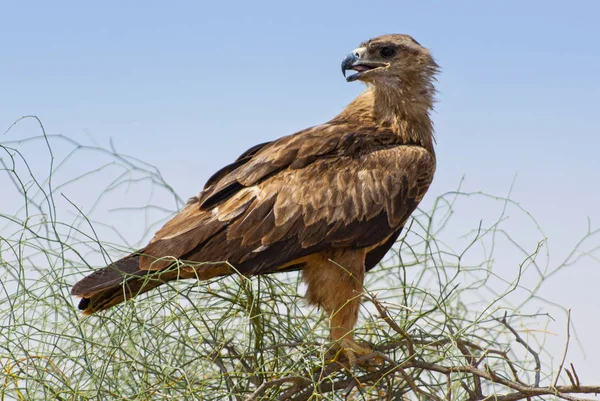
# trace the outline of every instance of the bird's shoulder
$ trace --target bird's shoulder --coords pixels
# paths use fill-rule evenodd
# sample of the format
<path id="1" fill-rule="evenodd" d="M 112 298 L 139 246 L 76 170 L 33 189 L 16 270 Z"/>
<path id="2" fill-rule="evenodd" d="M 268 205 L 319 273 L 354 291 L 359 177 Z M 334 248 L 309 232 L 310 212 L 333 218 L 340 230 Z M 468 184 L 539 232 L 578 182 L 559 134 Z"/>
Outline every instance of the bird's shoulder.
<path id="1" fill-rule="evenodd" d="M 282 137 L 274 141 L 262 143 L 252 147 L 243 153 L 233 162 L 222 168 L 210 177 L 201 193 L 189 201 L 205 209 L 209 209 L 231 196 L 244 187 L 255 185 L 285 170 L 300 170 L 318 161 L 331 163 L 341 159 L 355 159 L 367 154 L 394 147 L 415 145 L 405 141 L 390 128 L 383 126 L 359 124 L 354 122 L 337 120 L 303 130 L 294 134 Z"/>
<path id="2" fill-rule="evenodd" d="M 424 194 L 431 180 L 435 166 L 434 156 L 425 148 L 405 141 L 386 127 L 370 127 L 344 122 L 334 122 L 315 127 L 251 148 L 210 178 L 204 190 L 158 232 L 145 250 L 149 257 L 140 259 L 143 266 L 150 266 L 152 257 L 159 258 L 166 255 L 198 261 L 227 260 L 243 267 L 252 265 L 253 274 L 328 247 L 371 247 L 385 240 L 402 226 Z M 166 266 L 166 262 L 152 263 L 153 269 Z M 203 249 L 196 256 L 195 249 Z"/>

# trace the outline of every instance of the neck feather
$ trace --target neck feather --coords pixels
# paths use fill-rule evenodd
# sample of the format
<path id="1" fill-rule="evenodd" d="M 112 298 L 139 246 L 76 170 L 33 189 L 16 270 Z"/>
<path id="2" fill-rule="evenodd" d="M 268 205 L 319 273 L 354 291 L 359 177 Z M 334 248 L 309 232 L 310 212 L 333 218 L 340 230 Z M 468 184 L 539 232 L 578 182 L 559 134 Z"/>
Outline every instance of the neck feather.
<path id="1" fill-rule="evenodd" d="M 435 90 L 430 79 L 425 82 L 403 82 L 396 85 L 383 85 L 371 86 L 347 106 L 345 110 L 332 121 L 342 121 L 371 126 L 377 130 L 382 129 L 391 130 L 403 138 L 406 143 L 417 144 L 433 151 L 433 124 L 428 114 L 433 108 Z"/>

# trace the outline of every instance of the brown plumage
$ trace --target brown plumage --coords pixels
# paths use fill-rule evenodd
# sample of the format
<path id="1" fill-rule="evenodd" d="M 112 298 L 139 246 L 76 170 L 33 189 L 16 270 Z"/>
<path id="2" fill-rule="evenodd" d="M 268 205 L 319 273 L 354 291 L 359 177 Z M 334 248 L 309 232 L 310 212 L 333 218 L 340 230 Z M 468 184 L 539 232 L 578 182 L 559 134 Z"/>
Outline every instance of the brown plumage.
<path id="1" fill-rule="evenodd" d="M 161 228 L 145 248 L 87 276 L 73 287 L 72 293 L 82 298 L 79 307 L 87 315 L 106 309 L 170 280 L 192 278 L 203 280 L 232 273 L 231 265 L 244 275 L 258 275 L 280 271 L 301 269 L 308 286 L 307 295 L 309 301 L 322 307 L 331 315 L 331 337 L 348 350 L 360 353 L 367 352 L 352 341 L 351 331 L 356 322 L 364 274 L 378 263 L 398 237 L 405 223 L 425 194 L 432 180 L 435 168 L 432 124 L 429 117 L 434 95 L 433 81 L 438 67 L 428 51 L 408 35 L 385 35 L 365 42 L 345 58 L 341 69 L 358 71 L 347 81 L 362 80 L 368 88 L 331 121 L 252 148 L 211 177 L 198 197 L 191 199 L 181 211 Z M 220 264 L 202 264 L 202 262 L 226 262 Z"/>

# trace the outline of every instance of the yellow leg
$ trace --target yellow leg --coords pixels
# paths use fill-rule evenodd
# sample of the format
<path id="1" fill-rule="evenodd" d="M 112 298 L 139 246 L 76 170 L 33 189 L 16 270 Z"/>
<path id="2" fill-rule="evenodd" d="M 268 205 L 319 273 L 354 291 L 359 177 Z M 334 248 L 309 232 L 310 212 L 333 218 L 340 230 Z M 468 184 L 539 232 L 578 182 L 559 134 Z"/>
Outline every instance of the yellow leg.
<path id="1" fill-rule="evenodd" d="M 337 330 L 332 328 L 331 332 L 331 336 L 332 340 L 336 342 L 341 349 L 347 358 L 349 363 L 352 367 L 356 366 L 357 358 L 373 353 L 373 350 L 367 347 L 362 346 L 356 343 L 353 339 L 352 333 L 348 332 L 340 337 L 338 338 L 340 334 L 341 330 Z M 332 318 L 332 324 L 335 319 Z"/>

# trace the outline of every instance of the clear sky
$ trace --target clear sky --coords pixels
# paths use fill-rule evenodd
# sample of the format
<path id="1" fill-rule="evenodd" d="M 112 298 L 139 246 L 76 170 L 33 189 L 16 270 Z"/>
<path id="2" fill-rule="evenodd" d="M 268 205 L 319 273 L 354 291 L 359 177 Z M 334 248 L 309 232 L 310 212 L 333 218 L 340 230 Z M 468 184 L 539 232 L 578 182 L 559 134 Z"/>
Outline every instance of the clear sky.
<path id="1" fill-rule="evenodd" d="M 565 255 L 585 229 L 590 216 L 593 228 L 600 224 L 599 129 L 600 99 L 600 1 L 522 1 L 411 1 L 329 1 L 159 2 L 155 1 L 51 2 L 3 2 L 0 6 L 0 132 L 22 115 L 35 114 L 42 119 L 48 131 L 107 144 L 111 138 L 119 150 L 156 165 L 183 198 L 196 194 L 210 174 L 251 146 L 328 120 L 362 90 L 361 83 L 346 84 L 339 67 L 344 55 L 365 39 L 385 33 L 409 33 L 431 50 L 443 69 L 439 79 L 439 102 L 433 115 L 437 133 L 438 173 L 427 199 L 456 187 L 462 175 L 466 175 L 465 189 L 505 195 L 514 176 L 518 174 L 512 197 L 535 215 L 547 235 L 556 260 Z M 600 375 L 581 371 L 598 368 L 590 359 L 600 359 L 600 348 L 597 343 L 600 265 L 586 258 L 569 272 L 549 282 L 546 296 L 571 308 L 589 361 L 581 361 L 580 376 L 592 378 Z M 7 140 L 35 134 L 31 124 L 11 132 Z M 471 215 L 486 215 L 478 205 Z M 583 355 L 574 349 L 573 360 L 580 361 Z M 556 328 L 562 337 L 563 320 Z"/>

